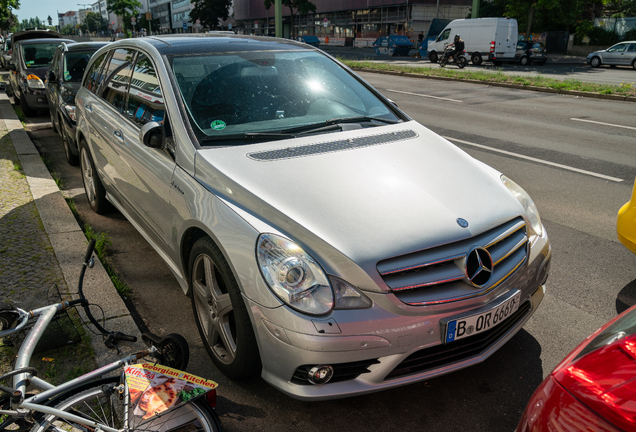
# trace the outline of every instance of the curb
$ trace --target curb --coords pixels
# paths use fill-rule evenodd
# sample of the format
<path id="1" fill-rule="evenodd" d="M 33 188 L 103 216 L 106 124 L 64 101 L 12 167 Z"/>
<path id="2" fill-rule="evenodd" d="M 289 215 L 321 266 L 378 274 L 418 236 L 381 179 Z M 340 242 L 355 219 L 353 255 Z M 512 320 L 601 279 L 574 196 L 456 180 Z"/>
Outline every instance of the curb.
<path id="1" fill-rule="evenodd" d="M 84 234 L 57 185 L 43 162 L 37 149 L 24 129 L 12 106 L 6 93 L 0 93 L 0 121 L 4 121 L 20 162 L 39 215 L 70 293 L 75 291 L 81 269 L 81 260 L 85 254 L 87 242 Z M 107 328 L 115 328 L 123 333 L 138 337 L 138 343 L 121 344 L 119 348 L 122 353 L 128 352 L 132 353 L 147 348 L 140 340 L 141 334 L 128 310 L 99 259 L 94 255 L 95 267 L 86 272 L 84 280 L 84 291 L 90 302 L 102 306 Z M 96 362 L 100 365 L 113 361 L 113 356 L 118 354 L 104 345 L 102 336 L 93 334 L 89 329 L 88 333 Z M 80 315 L 85 319 L 82 308 L 77 308 Z"/>
<path id="2" fill-rule="evenodd" d="M 551 93 L 582 97 L 598 99 L 604 99 L 629 102 L 636 102 L 636 96 L 626 96 L 606 94 L 598 94 L 578 91 L 555 89 L 543 87 L 527 86 L 522 85 L 496 82 L 487 82 L 476 80 L 437 76 L 433 76 L 397 71 L 371 69 L 369 68 L 349 67 L 352 71 L 372 73 L 386 75 L 403 76 L 413 78 L 461 82 L 498 87 L 512 88 L 529 91 L 533 91 L 547 93 Z"/>

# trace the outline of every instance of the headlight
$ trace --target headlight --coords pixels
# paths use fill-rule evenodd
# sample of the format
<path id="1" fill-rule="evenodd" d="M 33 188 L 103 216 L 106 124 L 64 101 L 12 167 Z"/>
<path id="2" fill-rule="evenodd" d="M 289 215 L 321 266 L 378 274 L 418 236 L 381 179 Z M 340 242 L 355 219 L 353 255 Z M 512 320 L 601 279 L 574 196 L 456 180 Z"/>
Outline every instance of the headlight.
<path id="1" fill-rule="evenodd" d="M 65 104 L 63 106 L 70 118 L 75 122 L 76 120 L 76 107 L 71 105 Z"/>
<path id="2" fill-rule="evenodd" d="M 544 232 L 538 210 L 533 201 L 523 188 L 502 174 L 501 179 L 504 184 L 518 200 L 521 203 L 525 210 L 527 218 L 534 232 L 540 236 Z"/>
<path id="3" fill-rule="evenodd" d="M 313 315 L 323 315 L 334 309 L 352 309 L 367 308 L 371 306 L 371 301 L 356 289 L 342 280 L 334 278 L 329 279 L 318 263 L 300 247 L 290 240 L 273 234 L 261 234 L 257 242 L 256 251 L 259 267 L 265 281 L 277 297 L 286 304 L 301 312 Z"/>
<path id="4" fill-rule="evenodd" d="M 31 74 L 30 74 L 26 77 L 28 87 L 34 89 L 43 89 L 45 88 L 44 84 L 40 78 L 35 75 Z"/>

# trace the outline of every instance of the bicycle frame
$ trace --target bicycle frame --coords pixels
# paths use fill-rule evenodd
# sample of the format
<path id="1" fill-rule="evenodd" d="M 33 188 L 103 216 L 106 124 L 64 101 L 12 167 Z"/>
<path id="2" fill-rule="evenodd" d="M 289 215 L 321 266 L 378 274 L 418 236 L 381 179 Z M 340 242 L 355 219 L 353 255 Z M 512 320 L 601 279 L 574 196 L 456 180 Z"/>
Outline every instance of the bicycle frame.
<path id="1" fill-rule="evenodd" d="M 151 347 L 150 349 L 139 352 L 109 364 L 58 386 L 53 385 L 29 373 L 16 374 L 13 378 L 14 387 L 23 399 L 26 394 L 26 387 L 29 382 L 44 391 L 21 402 L 15 410 L 0 410 L 0 414 L 6 414 L 18 417 L 24 417 L 30 412 L 38 412 L 52 415 L 106 432 L 119 432 L 129 430 L 128 420 L 129 392 L 126 380 L 122 380 L 124 397 L 124 410 L 123 429 L 117 429 L 50 407 L 40 404 L 44 401 L 81 385 L 97 379 L 108 373 L 130 364 L 146 355 L 156 352 L 156 347 Z M 6 337 L 23 329 L 27 324 L 29 317 L 39 317 L 35 325 L 22 344 L 19 350 L 14 370 L 18 370 L 29 366 L 32 355 L 38 342 L 42 336 L 46 328 L 56 314 L 69 308 L 69 302 L 62 302 L 57 304 L 46 306 L 29 312 L 19 309 L 20 321 L 15 328 L 0 332 L 0 338 Z"/>

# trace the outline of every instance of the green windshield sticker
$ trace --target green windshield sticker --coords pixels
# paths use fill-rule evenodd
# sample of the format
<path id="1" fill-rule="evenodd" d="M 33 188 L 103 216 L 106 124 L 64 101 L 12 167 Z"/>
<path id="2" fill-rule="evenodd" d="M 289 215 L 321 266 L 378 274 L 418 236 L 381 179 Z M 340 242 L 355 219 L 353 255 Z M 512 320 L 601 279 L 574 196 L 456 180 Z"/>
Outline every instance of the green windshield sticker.
<path id="1" fill-rule="evenodd" d="M 64 77 L 66 81 L 69 81 L 71 79 L 71 75 L 69 71 L 65 71 L 64 73 Z"/>
<path id="2" fill-rule="evenodd" d="M 25 63 L 28 65 L 35 63 L 35 61 L 26 61 Z"/>
<path id="3" fill-rule="evenodd" d="M 212 122 L 210 126 L 211 128 L 218 131 L 221 130 L 225 129 L 226 125 L 226 123 L 221 120 L 216 120 Z"/>

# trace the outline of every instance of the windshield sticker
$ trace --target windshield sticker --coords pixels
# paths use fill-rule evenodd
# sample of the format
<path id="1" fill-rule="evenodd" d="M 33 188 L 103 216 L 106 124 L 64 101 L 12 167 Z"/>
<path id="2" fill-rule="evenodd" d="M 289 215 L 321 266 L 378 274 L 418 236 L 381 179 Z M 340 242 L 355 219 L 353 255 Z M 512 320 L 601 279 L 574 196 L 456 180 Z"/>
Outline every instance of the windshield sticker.
<path id="1" fill-rule="evenodd" d="M 29 61 L 24 62 L 28 65 L 34 64 L 36 62 L 32 60 L 30 61 Z"/>
<path id="2" fill-rule="evenodd" d="M 225 129 L 226 125 L 226 123 L 221 120 L 214 120 L 210 125 L 211 128 L 218 131 Z"/>
<path id="3" fill-rule="evenodd" d="M 64 77 L 66 81 L 72 80 L 71 79 L 71 75 L 69 71 L 65 71 L 64 73 Z"/>

